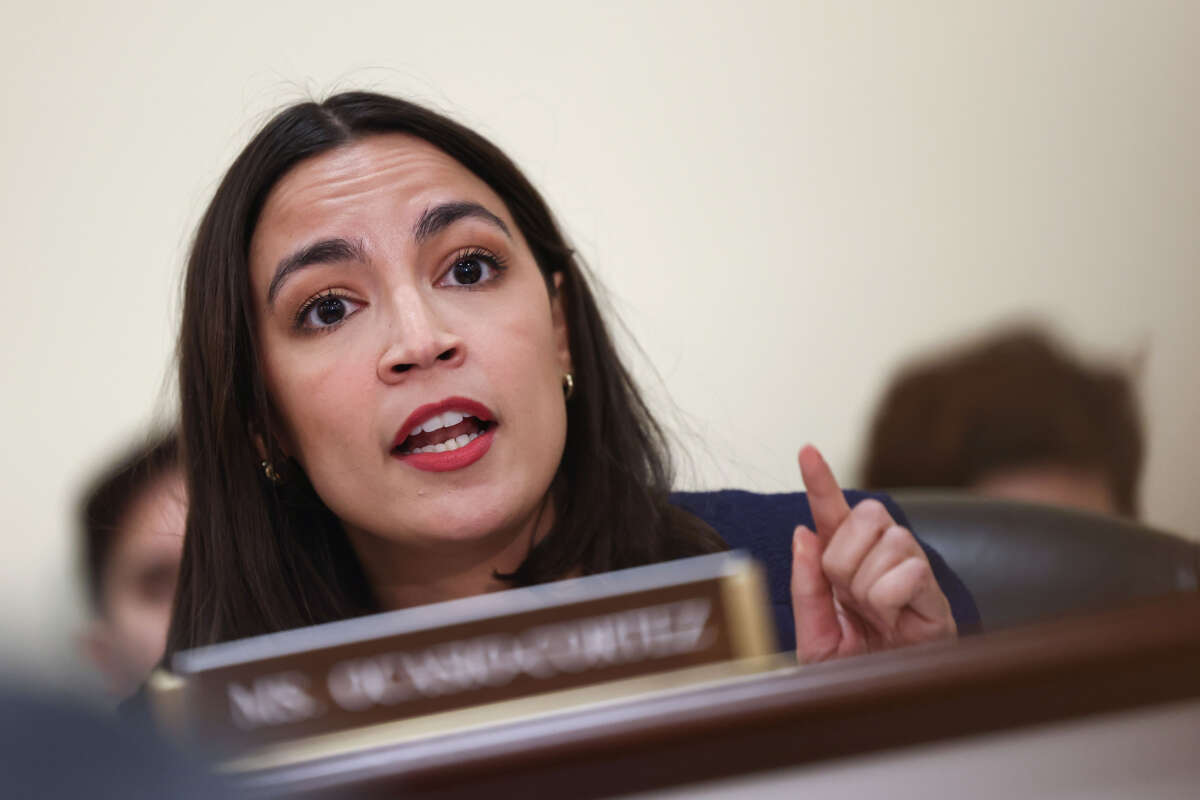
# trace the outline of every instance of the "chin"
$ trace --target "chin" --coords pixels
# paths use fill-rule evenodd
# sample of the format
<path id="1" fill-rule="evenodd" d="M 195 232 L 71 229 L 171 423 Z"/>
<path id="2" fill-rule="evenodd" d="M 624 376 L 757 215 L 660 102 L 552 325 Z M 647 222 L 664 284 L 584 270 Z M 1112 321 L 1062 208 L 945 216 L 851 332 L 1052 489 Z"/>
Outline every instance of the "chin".
<path id="1" fill-rule="evenodd" d="M 509 509 L 458 496 L 451 496 L 448 503 L 434 503 L 425 508 L 414 518 L 411 505 L 404 510 L 405 524 L 399 528 L 385 524 L 363 526 L 367 530 L 385 531 L 380 537 L 394 541 L 430 544 L 441 542 L 467 542 L 484 540 L 494 535 L 503 535 L 507 532 L 520 531 L 536 511 L 536 503 L 531 511 L 521 512 L 514 503 Z"/>

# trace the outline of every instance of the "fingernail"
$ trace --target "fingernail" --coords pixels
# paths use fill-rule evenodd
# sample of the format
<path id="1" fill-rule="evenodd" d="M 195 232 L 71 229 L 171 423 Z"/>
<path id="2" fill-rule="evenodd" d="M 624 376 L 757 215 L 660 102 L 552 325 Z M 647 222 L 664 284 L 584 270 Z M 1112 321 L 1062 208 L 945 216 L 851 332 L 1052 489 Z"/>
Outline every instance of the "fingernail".
<path id="1" fill-rule="evenodd" d="M 799 525 L 794 529 L 793 536 L 793 551 L 794 553 L 798 552 L 801 546 L 800 537 L 807 535 L 811 535 L 811 531 L 804 525 Z"/>

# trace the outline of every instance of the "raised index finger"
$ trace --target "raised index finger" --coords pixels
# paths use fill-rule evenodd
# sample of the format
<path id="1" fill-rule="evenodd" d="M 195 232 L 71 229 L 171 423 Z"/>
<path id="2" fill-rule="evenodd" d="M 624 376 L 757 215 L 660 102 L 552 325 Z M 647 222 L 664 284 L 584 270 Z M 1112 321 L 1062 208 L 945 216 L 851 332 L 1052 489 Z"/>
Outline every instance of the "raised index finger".
<path id="1" fill-rule="evenodd" d="M 803 447 L 799 454 L 799 463 L 818 535 L 823 542 L 827 543 L 851 511 L 832 471 L 818 450 L 810 444 Z"/>

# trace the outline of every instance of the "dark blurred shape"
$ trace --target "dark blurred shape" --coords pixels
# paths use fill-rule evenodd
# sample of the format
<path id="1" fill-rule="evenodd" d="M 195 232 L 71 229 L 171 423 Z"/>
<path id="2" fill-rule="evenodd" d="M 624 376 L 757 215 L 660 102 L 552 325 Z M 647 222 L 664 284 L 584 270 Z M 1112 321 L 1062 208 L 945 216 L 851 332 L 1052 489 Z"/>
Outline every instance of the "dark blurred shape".
<path id="1" fill-rule="evenodd" d="M 9 798 L 82 798 L 101 799 L 178 798 L 229 798 L 239 796 L 234 787 L 212 775 L 143 728 L 126 724 L 63 700 L 39 695 L 11 686 L 0 686 L 0 795 Z"/>
<path id="2" fill-rule="evenodd" d="M 865 488 L 896 489 L 914 487 L 964 488 L 983 494 L 1137 516 L 1138 488 L 1144 457 L 1144 441 L 1137 400 L 1130 379 L 1119 370 L 1083 364 L 1070 356 L 1049 335 L 1034 327 L 1024 326 L 997 333 L 968 346 L 916 361 L 901 369 L 880 402 L 870 433 L 864 468 Z"/>
<path id="3" fill-rule="evenodd" d="M 915 532 L 936 549 L 971 590 L 986 628 L 991 630 L 1060 616 L 1118 608 L 1143 599 L 1181 591 L 1196 591 L 1200 584 L 1200 548 L 1193 542 L 1115 516 L 945 491 L 906 490 L 892 496 L 904 510 Z"/>
<path id="4" fill-rule="evenodd" d="M 87 655 L 104 675 L 111 693 L 122 697 L 133 691 L 162 656 L 181 556 L 187 503 L 177 440 L 173 433 L 152 437 L 125 453 L 95 479 L 81 501 L 80 516 L 86 582 L 95 617 L 82 638 Z"/>

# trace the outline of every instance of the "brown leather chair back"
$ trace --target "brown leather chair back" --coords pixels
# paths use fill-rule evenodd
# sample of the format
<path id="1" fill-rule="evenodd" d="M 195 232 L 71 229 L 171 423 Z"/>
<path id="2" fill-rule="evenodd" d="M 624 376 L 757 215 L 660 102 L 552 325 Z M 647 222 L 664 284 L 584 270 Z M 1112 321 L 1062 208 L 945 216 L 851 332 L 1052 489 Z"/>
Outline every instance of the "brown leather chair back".
<path id="1" fill-rule="evenodd" d="M 1068 614 L 1102 610 L 1128 604 L 1132 601 L 1178 591 L 1196 591 L 1200 585 L 1200 544 L 1125 519 L 1070 509 L 985 498 L 947 491 L 901 490 L 890 492 L 907 514 L 914 532 L 940 552 L 974 595 L 986 631 Z"/>

